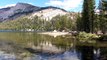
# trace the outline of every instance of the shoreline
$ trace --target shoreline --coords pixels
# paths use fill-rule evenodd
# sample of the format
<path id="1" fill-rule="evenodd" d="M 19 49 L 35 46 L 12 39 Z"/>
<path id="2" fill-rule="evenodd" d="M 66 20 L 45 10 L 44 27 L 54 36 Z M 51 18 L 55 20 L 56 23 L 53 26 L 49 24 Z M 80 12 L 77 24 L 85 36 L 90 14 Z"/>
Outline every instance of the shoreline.
<path id="1" fill-rule="evenodd" d="M 42 32 L 38 34 L 48 35 L 56 37 L 57 36 L 68 35 L 69 35 L 69 32 Z"/>

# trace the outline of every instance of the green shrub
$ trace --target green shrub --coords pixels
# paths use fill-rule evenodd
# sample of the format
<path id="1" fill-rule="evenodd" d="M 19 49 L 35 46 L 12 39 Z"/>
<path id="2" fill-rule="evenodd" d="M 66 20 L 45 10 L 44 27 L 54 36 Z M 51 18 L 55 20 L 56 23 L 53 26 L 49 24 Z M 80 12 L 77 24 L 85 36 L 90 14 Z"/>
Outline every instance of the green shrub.
<path id="1" fill-rule="evenodd" d="M 99 37 L 95 34 L 83 32 L 80 32 L 77 36 L 77 40 L 84 42 L 91 41 L 93 41 L 93 38 L 97 38 Z"/>

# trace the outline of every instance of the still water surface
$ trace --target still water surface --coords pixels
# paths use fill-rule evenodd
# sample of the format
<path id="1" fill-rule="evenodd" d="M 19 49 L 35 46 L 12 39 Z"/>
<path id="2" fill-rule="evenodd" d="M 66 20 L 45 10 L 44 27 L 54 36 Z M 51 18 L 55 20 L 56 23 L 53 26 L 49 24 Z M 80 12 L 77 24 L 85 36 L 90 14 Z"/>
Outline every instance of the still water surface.
<path id="1" fill-rule="evenodd" d="M 107 44 L 106 42 L 102 42 L 96 41 L 95 43 L 91 43 L 83 42 L 76 40 L 75 37 L 69 35 L 65 36 L 52 37 L 52 36 L 37 34 L 38 33 L 24 32 L 0 32 L 0 60 L 107 60 Z"/>

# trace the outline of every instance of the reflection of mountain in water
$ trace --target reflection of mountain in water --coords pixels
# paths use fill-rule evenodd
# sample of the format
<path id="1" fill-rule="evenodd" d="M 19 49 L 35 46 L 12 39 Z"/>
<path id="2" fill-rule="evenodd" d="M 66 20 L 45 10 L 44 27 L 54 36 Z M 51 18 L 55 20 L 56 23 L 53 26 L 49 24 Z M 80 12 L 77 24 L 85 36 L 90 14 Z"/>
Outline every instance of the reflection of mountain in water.
<path id="1" fill-rule="evenodd" d="M 0 51 L 0 60 L 8 60 L 6 59 L 11 60 L 15 60 L 16 58 L 17 57 L 13 54 L 8 54 L 3 51 Z"/>
<path id="2" fill-rule="evenodd" d="M 68 46 L 70 48 L 64 48 L 58 47 L 52 44 L 52 42 L 46 41 L 45 41 L 41 43 L 36 46 L 33 44 L 33 46 L 31 42 L 29 45 L 30 48 L 25 48 L 32 53 L 34 53 L 38 55 L 34 55 L 36 56 L 32 58 L 32 59 L 36 57 L 36 58 L 36 59 L 41 60 L 75 60 L 73 59 L 78 60 L 80 59 L 76 56 L 79 54 L 77 54 L 75 49 L 71 48 L 73 47 L 72 43 L 70 47 Z M 67 47 L 67 46 L 66 45 L 66 47 Z"/>
<path id="3" fill-rule="evenodd" d="M 54 45 L 52 45 L 52 43 L 48 41 L 44 41 L 46 42 L 39 43 L 39 45 L 35 46 L 31 44 L 30 43 L 31 46 L 29 47 L 35 50 L 42 51 L 46 53 L 60 53 L 64 52 L 64 49 L 59 48 Z"/>
<path id="4" fill-rule="evenodd" d="M 1 32 L 0 34 L 0 58 L 3 58 L 4 56 L 8 56 L 12 57 L 11 56 L 15 57 L 15 58 L 10 60 L 14 60 L 16 57 L 16 59 L 23 60 L 36 60 L 34 59 L 39 60 L 107 60 L 107 42 L 99 42 L 101 43 L 98 42 L 93 44 L 89 43 L 91 44 L 85 43 L 81 43 L 76 40 L 71 36 L 59 36 L 55 38 L 51 36 L 46 35 L 42 35 L 34 33 L 20 32 L 22 33 L 16 32 Z M 2 54 L 1 52 L 2 50 L 3 52 Z"/>
<path id="5" fill-rule="evenodd" d="M 1 40 L 0 41 L 0 60 L 8 60 L 6 59 L 11 60 L 21 59 L 23 57 L 19 56 L 24 52 L 27 52 L 19 45 L 18 45 L 11 41 Z M 17 57 L 18 56 L 20 57 Z"/>
<path id="6" fill-rule="evenodd" d="M 67 38 L 60 36 L 55 38 L 50 36 L 45 35 L 41 35 L 34 33 L 20 33 L 10 32 L 12 33 L 5 32 L 7 33 L 3 32 L 1 33 L 0 34 L 0 50 L 7 52 L 11 53 L 10 54 L 14 53 L 17 57 L 18 55 L 18 58 L 23 59 L 23 53 L 28 59 L 28 56 L 30 60 L 33 58 L 37 58 L 35 57 L 38 56 L 38 55 L 42 57 L 44 56 L 47 57 L 62 55 L 65 51 L 69 50 L 69 47 L 70 49 L 73 45 L 73 41 L 72 43 L 73 40 L 70 40 L 71 38 L 69 35 L 68 38 Z M 26 55 L 29 51 L 32 55 L 33 52 L 33 55 L 29 56 L 30 55 L 26 56 Z M 24 59 L 26 59 L 25 57 Z"/>

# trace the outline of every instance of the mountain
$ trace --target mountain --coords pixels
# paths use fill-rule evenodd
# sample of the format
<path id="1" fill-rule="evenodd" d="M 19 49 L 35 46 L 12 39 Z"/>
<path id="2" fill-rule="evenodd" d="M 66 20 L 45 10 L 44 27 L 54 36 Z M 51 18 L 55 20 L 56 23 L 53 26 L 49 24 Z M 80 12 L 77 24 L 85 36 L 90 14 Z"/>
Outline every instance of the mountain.
<path id="1" fill-rule="evenodd" d="M 58 15 L 64 15 L 68 13 L 68 12 L 63 9 L 55 7 L 49 6 L 47 7 L 42 7 L 42 8 L 37 11 L 39 12 L 34 12 L 31 16 L 31 17 L 35 16 L 35 15 L 47 20 L 50 20 L 54 17 Z"/>
<path id="2" fill-rule="evenodd" d="M 62 15 L 66 14 L 66 11 L 63 9 L 55 7 L 50 6 L 46 7 L 41 7 L 35 6 L 25 3 L 18 3 L 14 6 L 13 6 L 5 8 L 0 9 L 0 22 L 2 22 L 8 20 L 14 20 L 19 17 L 24 16 L 31 14 L 31 17 L 36 15 L 39 16 L 44 17 L 42 18 L 48 19 L 49 18 L 50 19 L 55 16 L 58 15 Z"/>

